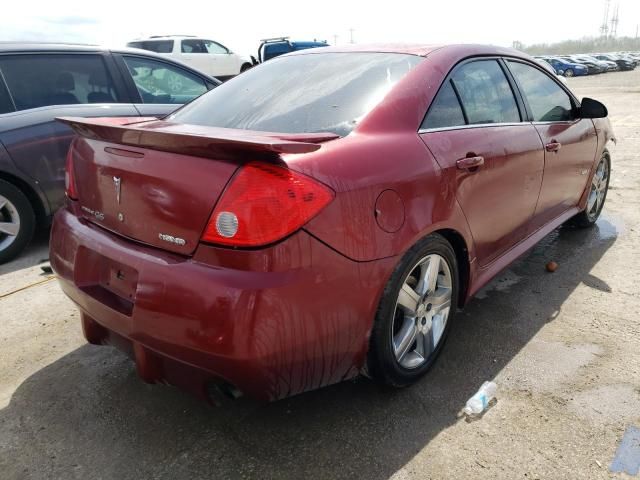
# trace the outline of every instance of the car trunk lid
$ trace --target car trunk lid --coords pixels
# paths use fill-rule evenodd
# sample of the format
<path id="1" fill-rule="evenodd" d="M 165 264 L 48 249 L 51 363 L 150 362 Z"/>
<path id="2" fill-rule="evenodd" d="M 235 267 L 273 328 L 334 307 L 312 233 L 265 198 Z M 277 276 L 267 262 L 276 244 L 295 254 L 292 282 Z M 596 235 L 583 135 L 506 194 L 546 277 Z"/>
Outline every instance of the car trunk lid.
<path id="1" fill-rule="evenodd" d="M 289 135 L 174 124 L 153 119 L 93 118 L 60 118 L 82 137 L 73 144 L 72 158 L 78 203 L 83 218 L 119 235 L 179 254 L 189 255 L 194 252 L 214 206 L 231 177 L 240 165 L 251 160 L 275 161 L 281 153 L 304 153 L 320 149 L 319 142 L 338 137 L 332 134 Z"/>

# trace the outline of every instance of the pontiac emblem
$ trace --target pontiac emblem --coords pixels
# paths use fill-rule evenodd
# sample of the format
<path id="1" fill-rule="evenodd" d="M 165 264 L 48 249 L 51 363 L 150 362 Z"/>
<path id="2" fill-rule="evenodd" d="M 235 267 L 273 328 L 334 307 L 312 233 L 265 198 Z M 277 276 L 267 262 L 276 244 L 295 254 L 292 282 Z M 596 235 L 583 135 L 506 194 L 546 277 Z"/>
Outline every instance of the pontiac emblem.
<path id="1" fill-rule="evenodd" d="M 113 176 L 113 180 L 116 192 L 116 199 L 118 204 L 120 204 L 121 198 L 121 178 L 117 176 Z"/>

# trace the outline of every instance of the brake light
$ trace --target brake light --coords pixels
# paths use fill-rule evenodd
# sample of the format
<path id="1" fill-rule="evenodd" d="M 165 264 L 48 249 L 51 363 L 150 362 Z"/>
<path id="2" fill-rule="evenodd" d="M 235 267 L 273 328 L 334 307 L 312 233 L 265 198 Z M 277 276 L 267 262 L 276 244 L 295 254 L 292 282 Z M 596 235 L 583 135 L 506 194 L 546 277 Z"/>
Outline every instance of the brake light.
<path id="1" fill-rule="evenodd" d="M 67 197 L 72 200 L 77 200 L 78 197 L 75 179 L 73 160 L 73 149 L 75 141 L 72 141 L 69 147 L 67 154 L 65 166 L 65 192 Z"/>
<path id="2" fill-rule="evenodd" d="M 326 186 L 307 176 L 273 164 L 251 162 L 240 169 L 222 195 L 212 214 L 202 237 L 203 241 L 223 245 L 245 247 L 263 246 L 277 241 L 298 230 L 330 203 L 334 196 L 334 192 Z"/>

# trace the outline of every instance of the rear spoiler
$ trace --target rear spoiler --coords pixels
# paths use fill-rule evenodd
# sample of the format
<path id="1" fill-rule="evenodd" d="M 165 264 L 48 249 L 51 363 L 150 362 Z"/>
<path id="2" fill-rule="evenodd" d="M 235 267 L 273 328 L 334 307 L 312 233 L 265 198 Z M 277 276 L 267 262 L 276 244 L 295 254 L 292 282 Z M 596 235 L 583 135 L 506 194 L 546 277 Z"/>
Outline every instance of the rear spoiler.
<path id="1" fill-rule="evenodd" d="M 320 142 L 331 140 L 340 136 L 332 133 L 281 134 L 173 123 L 159 120 L 154 117 L 104 117 L 98 118 L 60 117 L 56 119 L 69 125 L 76 133 L 86 138 L 118 144 L 217 159 L 228 159 L 237 158 L 238 154 L 271 157 L 281 154 L 297 154 L 313 152 L 321 148 Z"/>

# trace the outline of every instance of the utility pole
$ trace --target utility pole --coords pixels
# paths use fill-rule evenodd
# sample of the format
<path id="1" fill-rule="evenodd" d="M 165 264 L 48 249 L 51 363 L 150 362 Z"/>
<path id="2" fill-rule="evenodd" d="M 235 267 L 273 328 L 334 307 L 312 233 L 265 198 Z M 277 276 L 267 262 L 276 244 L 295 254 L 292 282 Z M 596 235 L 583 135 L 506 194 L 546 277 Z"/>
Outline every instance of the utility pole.
<path id="1" fill-rule="evenodd" d="M 610 34 L 613 39 L 617 36 L 617 29 L 619 21 L 619 4 L 617 3 L 612 17 L 611 19 L 611 23 Z"/>
<path id="2" fill-rule="evenodd" d="M 353 44 L 354 42 L 354 29 L 352 28 L 349 29 L 350 35 L 350 43 Z"/>
<path id="3" fill-rule="evenodd" d="M 601 35 L 606 39 L 608 37 L 609 25 L 609 16 L 610 0 L 605 0 L 605 7 L 603 21 L 600 28 Z"/>

